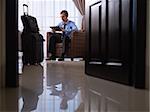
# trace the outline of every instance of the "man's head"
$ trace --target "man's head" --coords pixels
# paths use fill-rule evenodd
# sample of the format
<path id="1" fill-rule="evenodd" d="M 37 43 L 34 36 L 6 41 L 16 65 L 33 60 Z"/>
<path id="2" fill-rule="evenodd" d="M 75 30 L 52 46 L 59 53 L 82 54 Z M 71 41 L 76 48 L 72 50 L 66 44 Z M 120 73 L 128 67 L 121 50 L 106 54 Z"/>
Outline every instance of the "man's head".
<path id="1" fill-rule="evenodd" d="M 68 12 L 66 10 L 62 10 L 60 13 L 60 15 L 63 21 L 66 22 L 67 22 L 68 18 Z"/>

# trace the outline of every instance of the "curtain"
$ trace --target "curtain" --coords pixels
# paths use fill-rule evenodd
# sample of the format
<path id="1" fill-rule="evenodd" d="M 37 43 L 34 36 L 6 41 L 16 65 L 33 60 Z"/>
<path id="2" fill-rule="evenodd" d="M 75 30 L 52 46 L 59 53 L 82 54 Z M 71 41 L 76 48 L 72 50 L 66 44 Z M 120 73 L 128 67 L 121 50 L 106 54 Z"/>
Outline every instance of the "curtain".
<path id="1" fill-rule="evenodd" d="M 74 3 L 82 16 L 83 16 L 82 21 L 81 30 L 84 31 L 85 29 L 85 0 L 73 0 Z"/>

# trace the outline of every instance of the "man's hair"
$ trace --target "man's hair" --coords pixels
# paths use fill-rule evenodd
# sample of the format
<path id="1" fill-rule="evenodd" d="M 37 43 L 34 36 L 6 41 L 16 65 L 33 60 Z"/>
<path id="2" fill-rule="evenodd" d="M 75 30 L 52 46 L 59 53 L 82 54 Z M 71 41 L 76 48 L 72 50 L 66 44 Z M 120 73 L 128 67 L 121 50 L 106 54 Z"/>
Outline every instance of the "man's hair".
<path id="1" fill-rule="evenodd" d="M 66 17 L 68 17 L 68 12 L 66 10 L 62 10 L 60 14 L 65 14 Z"/>

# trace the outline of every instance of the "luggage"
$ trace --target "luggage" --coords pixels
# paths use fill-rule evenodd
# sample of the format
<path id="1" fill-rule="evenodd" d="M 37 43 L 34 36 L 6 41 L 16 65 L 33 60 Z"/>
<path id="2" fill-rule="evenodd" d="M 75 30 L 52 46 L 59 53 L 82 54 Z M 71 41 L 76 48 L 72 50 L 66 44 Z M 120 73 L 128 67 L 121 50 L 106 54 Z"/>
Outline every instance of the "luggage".
<path id="1" fill-rule="evenodd" d="M 28 15 L 28 6 L 25 4 L 23 4 L 23 9 L 24 15 L 22 16 L 21 17 L 22 22 L 24 27 L 23 31 L 26 32 L 38 32 L 39 30 L 39 29 L 36 18 L 32 16 Z M 27 7 L 27 12 L 25 12 L 25 7 Z"/>
<path id="2" fill-rule="evenodd" d="M 24 28 L 24 32 L 38 32 L 39 30 L 37 23 L 37 22 L 36 18 L 28 15 L 25 15 L 21 16 L 21 19 L 23 23 Z"/>
<path id="3" fill-rule="evenodd" d="M 23 61 L 23 64 L 34 64 L 42 62 L 44 58 L 43 47 L 43 43 L 44 39 L 42 35 L 40 33 L 39 35 L 39 30 L 36 18 L 28 15 L 28 11 L 27 10 L 27 14 L 25 14 L 25 11 L 23 16 L 21 16 L 21 19 L 23 23 L 24 29 L 23 28 L 23 33 L 21 35 L 22 43 L 23 59 L 22 57 Z M 25 3 L 23 6 L 24 7 L 26 6 L 28 10 L 28 7 Z"/>

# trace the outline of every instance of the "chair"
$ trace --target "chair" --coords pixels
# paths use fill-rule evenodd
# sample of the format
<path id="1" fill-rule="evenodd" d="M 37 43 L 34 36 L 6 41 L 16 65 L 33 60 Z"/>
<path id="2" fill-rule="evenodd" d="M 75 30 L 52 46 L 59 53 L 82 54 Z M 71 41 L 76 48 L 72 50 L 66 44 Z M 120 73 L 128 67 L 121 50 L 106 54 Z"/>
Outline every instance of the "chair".
<path id="1" fill-rule="evenodd" d="M 74 57 L 72 58 L 76 57 L 80 57 L 84 58 L 85 56 L 85 32 L 79 32 L 81 31 L 77 32 L 74 32 L 72 33 L 71 42 L 70 48 L 68 54 L 69 57 Z"/>
<path id="2" fill-rule="evenodd" d="M 68 51 L 67 57 L 75 58 L 76 57 L 85 58 L 85 32 L 83 32 L 77 31 L 79 32 L 73 32 L 72 34 L 70 47 L 69 52 Z M 63 44 L 61 43 L 57 43 L 56 46 L 56 56 L 59 57 L 61 56 L 62 52 L 62 48 Z M 49 41 L 49 40 L 52 34 L 51 32 L 47 32 L 47 58 L 48 56 Z"/>

